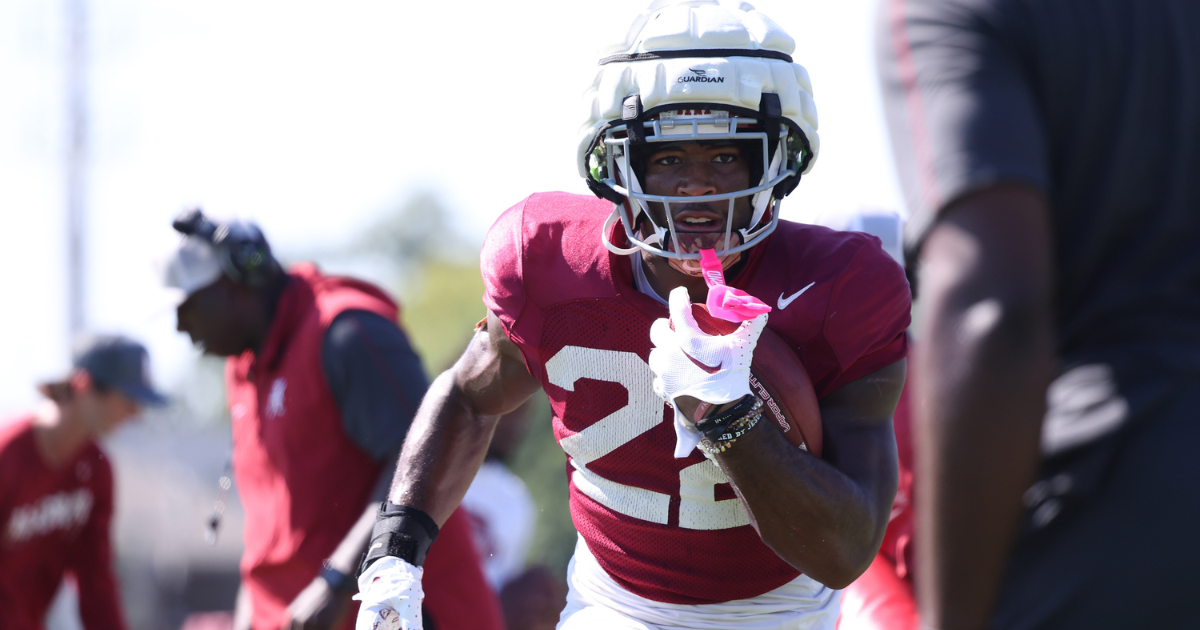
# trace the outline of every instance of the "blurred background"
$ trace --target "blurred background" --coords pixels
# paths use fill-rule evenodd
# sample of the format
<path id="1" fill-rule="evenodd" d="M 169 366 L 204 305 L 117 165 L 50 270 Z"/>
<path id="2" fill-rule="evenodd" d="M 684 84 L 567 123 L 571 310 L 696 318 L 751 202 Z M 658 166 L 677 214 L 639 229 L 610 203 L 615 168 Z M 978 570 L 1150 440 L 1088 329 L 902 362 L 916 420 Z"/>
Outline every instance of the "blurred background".
<path id="1" fill-rule="evenodd" d="M 201 357 L 175 329 L 174 312 L 160 281 L 159 263 L 177 239 L 169 221 L 181 209 L 198 203 L 214 216 L 257 220 L 282 261 L 316 260 L 324 270 L 360 276 L 392 290 L 401 299 L 403 324 L 433 375 L 460 352 L 483 310 L 476 252 L 497 214 L 534 191 L 587 192 L 574 166 L 582 93 L 594 77 L 597 48 L 621 37 L 646 0 L 420 3 L 362 0 L 329 3 L 271 0 L 3 0 L 0 6 L 0 206 L 5 246 L 0 247 L 0 416 L 36 403 L 35 382 L 65 373 L 71 337 L 81 329 L 132 334 L 150 347 L 155 380 L 174 397 L 172 406 L 118 432 L 106 445 L 117 472 L 116 548 L 129 621 L 134 630 L 175 629 L 192 613 L 233 608 L 241 522 L 235 487 L 224 496 L 217 483 L 228 463 L 230 443 L 220 361 Z M 783 205 L 783 218 L 837 225 L 864 209 L 901 209 L 874 73 L 874 1 L 756 0 L 754 4 L 797 38 L 796 60 L 810 71 L 819 111 L 822 152 L 816 168 Z M 549 406 L 538 400 L 528 432 L 510 466 L 528 484 L 539 514 L 529 559 L 564 573 L 575 537 L 566 508 L 565 457 L 550 434 Z M 217 500 L 227 504 L 215 545 L 205 541 L 205 526 Z M 69 596 L 51 621 L 51 628 L 73 628 Z"/>

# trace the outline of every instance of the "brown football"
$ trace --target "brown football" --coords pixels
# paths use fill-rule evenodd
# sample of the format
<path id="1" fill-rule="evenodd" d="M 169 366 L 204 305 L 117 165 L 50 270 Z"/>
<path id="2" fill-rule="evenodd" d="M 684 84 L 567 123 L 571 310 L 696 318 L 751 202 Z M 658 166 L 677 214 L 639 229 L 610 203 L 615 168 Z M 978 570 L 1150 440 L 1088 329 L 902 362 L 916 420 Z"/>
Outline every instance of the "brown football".
<path id="1" fill-rule="evenodd" d="M 790 442 L 817 456 L 821 454 L 823 430 L 817 398 L 805 367 L 790 346 L 767 327 L 759 337 L 752 362 L 750 384 L 752 392 L 762 400 L 766 408 L 762 419 L 772 421 Z M 730 334 L 739 324 L 711 316 L 704 304 L 693 304 L 693 314 L 701 330 L 709 334 Z"/>

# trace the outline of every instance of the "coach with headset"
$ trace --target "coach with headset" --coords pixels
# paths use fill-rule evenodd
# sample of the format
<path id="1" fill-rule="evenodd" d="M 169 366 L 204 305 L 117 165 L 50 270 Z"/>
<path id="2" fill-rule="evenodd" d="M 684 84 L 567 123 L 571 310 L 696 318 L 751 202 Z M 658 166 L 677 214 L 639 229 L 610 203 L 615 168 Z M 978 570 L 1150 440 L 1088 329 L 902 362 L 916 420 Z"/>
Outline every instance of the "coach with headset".
<path id="1" fill-rule="evenodd" d="M 184 236 L 166 266 L 166 284 L 181 292 L 177 327 L 207 354 L 226 357 L 227 400 L 232 420 L 234 474 L 245 511 L 244 545 L 235 629 L 352 627 L 355 614 L 353 570 L 367 543 L 378 505 L 384 498 L 396 456 L 428 383 L 419 360 L 399 326 L 397 305 L 378 287 L 353 279 L 323 275 L 312 263 L 282 269 L 257 225 L 245 222 L 216 223 L 194 209 L 178 216 L 173 227 Z M 430 560 L 450 568 L 428 570 L 443 575 L 444 590 L 453 591 L 453 605 L 440 610 L 433 583 L 425 606 L 441 627 L 500 627 L 498 605 L 486 584 L 470 541 L 467 522 L 460 516 L 461 526 L 443 529 Z"/>

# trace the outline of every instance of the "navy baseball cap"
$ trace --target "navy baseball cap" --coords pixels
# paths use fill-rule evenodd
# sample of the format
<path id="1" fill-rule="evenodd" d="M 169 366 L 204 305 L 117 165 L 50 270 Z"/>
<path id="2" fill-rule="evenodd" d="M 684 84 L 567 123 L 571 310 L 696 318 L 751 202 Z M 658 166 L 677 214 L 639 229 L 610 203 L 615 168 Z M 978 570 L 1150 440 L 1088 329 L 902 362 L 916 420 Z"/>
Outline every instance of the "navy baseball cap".
<path id="1" fill-rule="evenodd" d="M 167 399 L 152 387 L 149 376 L 149 353 L 140 343 L 119 335 L 92 335 L 81 339 L 75 346 L 73 354 L 73 366 L 88 372 L 94 382 L 101 386 L 118 390 L 139 404 L 158 406 L 166 404 Z"/>

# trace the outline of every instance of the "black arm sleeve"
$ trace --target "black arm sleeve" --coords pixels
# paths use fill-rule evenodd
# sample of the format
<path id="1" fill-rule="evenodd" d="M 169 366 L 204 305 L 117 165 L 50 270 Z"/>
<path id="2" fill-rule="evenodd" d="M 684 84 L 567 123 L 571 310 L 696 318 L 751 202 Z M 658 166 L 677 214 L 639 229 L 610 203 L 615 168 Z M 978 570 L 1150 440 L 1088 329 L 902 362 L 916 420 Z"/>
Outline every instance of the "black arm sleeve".
<path id="1" fill-rule="evenodd" d="M 338 315 L 327 330 L 323 342 L 323 369 L 341 413 L 344 429 L 349 437 L 375 460 L 385 461 L 398 451 L 428 385 L 420 360 L 397 324 L 369 311 L 351 310 Z"/>

